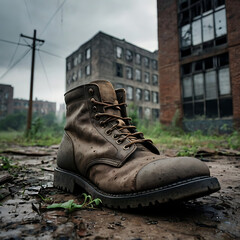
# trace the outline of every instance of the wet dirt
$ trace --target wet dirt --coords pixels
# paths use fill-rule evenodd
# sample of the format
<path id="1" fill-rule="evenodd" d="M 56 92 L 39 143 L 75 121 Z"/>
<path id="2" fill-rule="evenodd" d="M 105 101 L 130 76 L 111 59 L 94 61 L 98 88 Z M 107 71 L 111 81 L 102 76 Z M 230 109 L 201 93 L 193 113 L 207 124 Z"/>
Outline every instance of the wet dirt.
<path id="1" fill-rule="evenodd" d="M 57 146 L 43 148 L 37 147 L 24 147 L 14 146 L 13 150 L 9 150 L 1 153 L 0 157 L 4 157 L 10 165 L 4 169 L 2 164 L 0 174 L 0 186 L 0 239 L 93 239 L 97 240 L 106 239 L 127 239 L 131 240 L 150 239 L 182 239 L 186 240 L 223 239 L 240 239 L 240 158 L 238 154 L 227 156 L 214 153 L 204 156 L 203 160 L 210 168 L 211 174 L 219 179 L 221 190 L 209 196 L 192 201 L 164 206 L 121 211 L 100 207 L 93 209 L 83 209 L 71 212 L 59 209 L 50 210 L 46 207 L 52 203 L 65 202 L 72 199 L 79 204 L 83 202 L 82 193 L 70 194 L 53 188 L 53 172 L 56 162 Z M 177 151 L 170 151 L 169 155 L 174 155 Z"/>

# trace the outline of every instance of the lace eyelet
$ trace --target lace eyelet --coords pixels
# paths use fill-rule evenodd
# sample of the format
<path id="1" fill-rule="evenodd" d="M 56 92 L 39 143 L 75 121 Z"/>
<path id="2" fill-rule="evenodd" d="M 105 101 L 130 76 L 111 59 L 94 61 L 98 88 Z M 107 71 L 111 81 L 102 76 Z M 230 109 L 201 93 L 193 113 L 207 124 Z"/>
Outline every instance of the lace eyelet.
<path id="1" fill-rule="evenodd" d="M 90 95 L 93 95 L 94 91 L 92 88 L 88 88 L 90 89 L 88 91 Z"/>
<path id="2" fill-rule="evenodd" d="M 97 112 L 97 107 L 95 106 L 93 106 L 93 112 Z"/>
<path id="3" fill-rule="evenodd" d="M 94 120 L 98 120 L 96 121 L 100 120 L 100 116 L 96 114 L 95 114 L 94 118 L 96 119 Z"/>
<path id="4" fill-rule="evenodd" d="M 116 139 L 116 143 L 119 145 L 123 143 L 122 142 L 119 138 L 117 141 Z"/>
<path id="5" fill-rule="evenodd" d="M 121 136 L 115 134 L 111 137 L 113 137 L 113 139 L 117 139 Z"/>
<path id="6" fill-rule="evenodd" d="M 126 146 L 127 145 L 123 146 L 123 150 L 127 150 L 131 147 L 126 147 Z"/>
<path id="7" fill-rule="evenodd" d="M 94 98 L 91 98 L 90 100 L 93 104 L 96 100 Z"/>
<path id="8" fill-rule="evenodd" d="M 113 132 L 109 131 L 109 129 L 105 131 L 106 135 L 111 135 L 112 133 Z"/>
<path id="9" fill-rule="evenodd" d="M 103 121 L 99 121 L 101 122 L 99 123 L 101 128 L 106 128 L 106 126 Z"/>

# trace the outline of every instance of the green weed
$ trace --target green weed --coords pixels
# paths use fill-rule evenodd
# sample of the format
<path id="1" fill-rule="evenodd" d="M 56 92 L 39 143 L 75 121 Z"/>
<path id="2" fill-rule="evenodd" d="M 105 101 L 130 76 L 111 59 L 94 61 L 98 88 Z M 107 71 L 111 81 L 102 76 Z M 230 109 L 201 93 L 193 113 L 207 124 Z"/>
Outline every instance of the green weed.
<path id="1" fill-rule="evenodd" d="M 84 198 L 84 202 L 83 203 L 79 205 L 79 204 L 74 203 L 74 200 L 70 200 L 66 202 L 62 203 L 56 203 L 48 206 L 47 209 L 50 209 L 63 208 L 71 212 L 77 209 L 89 208 L 93 209 L 95 204 L 97 206 L 102 203 L 101 199 L 98 198 L 94 199 L 93 200 L 91 196 L 84 193 L 83 194 Z"/>

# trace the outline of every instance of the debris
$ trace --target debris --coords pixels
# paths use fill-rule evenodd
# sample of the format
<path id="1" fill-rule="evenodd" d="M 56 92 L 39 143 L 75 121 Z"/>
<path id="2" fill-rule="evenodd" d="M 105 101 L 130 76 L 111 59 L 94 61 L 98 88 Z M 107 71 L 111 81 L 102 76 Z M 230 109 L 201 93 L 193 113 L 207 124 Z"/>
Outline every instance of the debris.
<path id="1" fill-rule="evenodd" d="M 1 174 L 0 175 L 0 185 L 2 185 L 6 183 L 6 182 L 10 182 L 13 178 L 9 173 L 3 173 Z"/>

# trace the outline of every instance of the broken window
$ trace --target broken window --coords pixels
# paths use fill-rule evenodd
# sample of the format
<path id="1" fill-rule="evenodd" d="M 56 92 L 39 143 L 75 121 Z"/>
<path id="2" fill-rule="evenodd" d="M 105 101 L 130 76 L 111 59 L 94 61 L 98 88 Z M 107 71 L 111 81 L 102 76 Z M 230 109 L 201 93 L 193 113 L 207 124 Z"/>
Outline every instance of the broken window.
<path id="1" fill-rule="evenodd" d="M 133 87 L 129 86 L 128 85 L 126 91 L 127 89 L 127 99 L 129 100 L 133 100 Z"/>
<path id="2" fill-rule="evenodd" d="M 123 51 L 121 47 L 117 46 L 116 49 L 116 57 L 118 58 L 122 58 Z"/>
<path id="3" fill-rule="evenodd" d="M 227 43 L 226 33 L 227 35 L 226 19 L 225 0 L 189 0 L 187 1 L 179 1 L 179 13 L 178 15 L 179 33 L 181 49 L 181 57 L 186 57 L 190 55 L 198 55 L 206 49 L 221 45 Z"/>
<path id="4" fill-rule="evenodd" d="M 216 99 L 217 97 L 217 86 L 216 71 L 210 71 L 205 74 L 205 78 L 206 94 L 206 99 Z"/>
<path id="5" fill-rule="evenodd" d="M 144 90 L 144 100 L 146 101 L 150 101 L 150 91 L 148 90 Z"/>
<path id="6" fill-rule="evenodd" d="M 159 97 L 158 92 L 152 92 L 152 102 L 155 103 L 159 103 Z"/>
<path id="7" fill-rule="evenodd" d="M 86 48 L 85 54 L 86 60 L 90 59 L 91 57 L 91 50 L 89 47 L 87 50 Z"/>
<path id="8" fill-rule="evenodd" d="M 223 117 L 228 117 L 233 115 L 233 108 L 232 99 L 230 98 L 222 98 L 224 99 L 220 99 L 220 116 Z"/>
<path id="9" fill-rule="evenodd" d="M 144 57 L 144 66 L 148 68 L 149 68 L 149 58 L 148 57 Z"/>
<path id="10" fill-rule="evenodd" d="M 184 101 L 191 101 L 192 99 L 192 81 L 191 77 L 185 77 L 183 80 L 183 93 Z"/>
<path id="11" fill-rule="evenodd" d="M 140 66 L 141 62 L 141 55 L 137 53 L 136 56 L 136 64 L 139 64 Z"/>
<path id="12" fill-rule="evenodd" d="M 91 69 L 90 65 L 87 65 L 85 68 L 85 72 L 86 76 L 89 76 L 91 73 Z"/>
<path id="13" fill-rule="evenodd" d="M 213 57 L 209 58 L 207 58 L 204 60 L 205 70 L 210 69 L 214 67 L 213 61 Z"/>
<path id="14" fill-rule="evenodd" d="M 152 68 L 155 70 L 157 70 L 158 66 L 157 67 L 158 64 L 156 60 L 152 60 Z"/>
<path id="15" fill-rule="evenodd" d="M 121 77 L 123 77 L 123 65 L 122 64 L 116 63 L 116 76 Z"/>
<path id="16" fill-rule="evenodd" d="M 206 116 L 209 118 L 214 118 L 218 117 L 218 107 L 217 100 L 209 100 L 211 101 L 206 101 Z"/>
<path id="17" fill-rule="evenodd" d="M 204 95 L 204 88 L 203 73 L 199 73 L 201 74 L 196 74 L 193 76 L 194 84 L 194 96 L 196 100 L 203 99 Z"/>
<path id="18" fill-rule="evenodd" d="M 158 75 L 154 74 L 152 76 L 152 84 L 155 86 L 159 85 L 158 84 Z"/>
<path id="19" fill-rule="evenodd" d="M 137 101 L 141 101 L 142 99 L 142 89 L 138 88 L 136 88 L 136 99 Z"/>
<path id="20" fill-rule="evenodd" d="M 126 78 L 129 79 L 133 79 L 133 71 L 131 67 L 126 67 Z"/>
<path id="21" fill-rule="evenodd" d="M 131 51 L 130 50 L 126 50 L 126 60 L 128 61 L 132 61 L 133 57 L 133 55 Z"/>
<path id="22" fill-rule="evenodd" d="M 204 42 L 214 39 L 214 35 L 213 18 L 213 14 L 211 14 L 205 17 L 204 16 L 202 20 L 203 28 L 203 42 Z"/>
<path id="23" fill-rule="evenodd" d="M 226 22 L 226 13 L 225 9 L 220 10 L 222 11 L 215 12 L 214 16 L 215 18 L 215 25 L 216 37 L 219 37 L 226 34 L 227 33 Z"/>
<path id="24" fill-rule="evenodd" d="M 138 69 L 136 69 L 135 72 L 135 78 L 137 81 L 141 81 L 141 71 Z"/>
<path id="25" fill-rule="evenodd" d="M 149 84 L 150 82 L 150 76 L 148 72 L 144 72 L 144 79 L 145 83 Z"/>
<path id="26" fill-rule="evenodd" d="M 190 24 L 188 24 L 184 26 L 181 29 L 181 45 L 182 47 L 186 47 L 191 45 L 191 35 Z"/>
<path id="27" fill-rule="evenodd" d="M 146 109 L 145 107 L 144 114 L 146 119 L 150 119 L 151 115 L 151 109 L 147 107 Z"/>
<path id="28" fill-rule="evenodd" d="M 229 68 L 224 68 L 219 70 L 219 89 L 220 95 L 227 95 L 231 94 L 231 88 L 230 81 Z"/>

